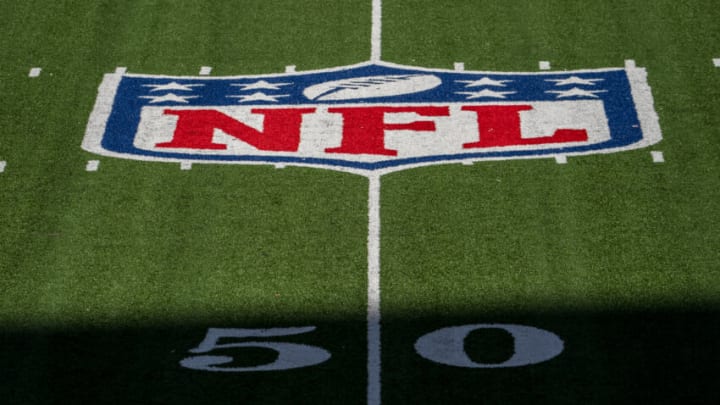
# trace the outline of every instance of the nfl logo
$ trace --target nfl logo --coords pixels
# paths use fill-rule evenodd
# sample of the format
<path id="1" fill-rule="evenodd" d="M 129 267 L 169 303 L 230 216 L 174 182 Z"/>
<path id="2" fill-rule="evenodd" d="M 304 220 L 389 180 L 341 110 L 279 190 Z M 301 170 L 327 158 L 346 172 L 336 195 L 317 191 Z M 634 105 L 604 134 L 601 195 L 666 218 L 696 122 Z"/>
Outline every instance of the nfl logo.
<path id="1" fill-rule="evenodd" d="M 98 154 L 132 159 L 174 162 L 301 165 L 362 173 L 395 171 L 404 168 L 443 163 L 577 155 L 611 152 L 645 147 L 660 141 L 661 135 L 644 69 L 629 64 L 624 68 L 555 72 L 513 73 L 476 72 L 418 68 L 376 61 L 350 66 L 318 71 L 252 76 L 214 77 L 182 77 L 140 75 L 121 72 L 105 75 L 83 142 L 84 149 Z"/>

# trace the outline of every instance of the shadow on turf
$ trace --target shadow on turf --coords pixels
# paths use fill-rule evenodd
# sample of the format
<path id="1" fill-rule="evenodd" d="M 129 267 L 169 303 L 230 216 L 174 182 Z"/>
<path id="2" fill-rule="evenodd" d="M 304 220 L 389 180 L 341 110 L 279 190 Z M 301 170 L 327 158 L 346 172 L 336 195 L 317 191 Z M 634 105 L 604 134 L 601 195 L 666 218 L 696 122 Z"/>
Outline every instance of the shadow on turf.
<path id="1" fill-rule="evenodd" d="M 442 404 L 446 403 L 523 404 L 612 404 L 663 403 L 702 404 L 717 403 L 720 398 L 718 362 L 720 358 L 720 309 L 693 310 L 666 310 L 625 312 L 559 312 L 434 315 L 395 317 L 387 314 L 383 321 L 383 404 Z M 2 367 L 0 393 L 3 403 L 22 404 L 70 403 L 77 404 L 361 404 L 365 403 L 366 365 L 366 345 L 364 320 L 287 320 L 270 324 L 260 321 L 240 325 L 233 321 L 193 322 L 136 327 L 92 328 L 2 328 Z M 417 355 L 412 347 L 418 337 L 443 327 L 476 323 L 503 323 L 527 325 L 552 331 L 565 341 L 565 352 L 552 360 L 532 366 L 503 369 L 466 369 L 435 364 Z M 214 373 L 184 369 L 178 365 L 204 337 L 208 327 L 261 328 L 316 325 L 315 332 L 273 340 L 320 346 L 333 354 L 330 360 L 317 366 L 280 372 Z M 475 361 L 500 362 L 512 353 L 512 339 L 500 331 L 475 332 L 466 339 L 465 349 Z M 234 356 L 234 366 L 250 366 L 274 361 L 274 353 L 266 349 L 224 349 L 213 353 Z"/>

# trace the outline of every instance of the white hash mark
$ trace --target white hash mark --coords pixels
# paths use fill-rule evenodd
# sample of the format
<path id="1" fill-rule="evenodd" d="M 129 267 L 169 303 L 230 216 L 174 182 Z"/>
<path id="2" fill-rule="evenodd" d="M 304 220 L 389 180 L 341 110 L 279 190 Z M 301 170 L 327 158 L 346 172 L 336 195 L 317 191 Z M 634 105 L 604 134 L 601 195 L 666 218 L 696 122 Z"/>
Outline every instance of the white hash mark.
<path id="1" fill-rule="evenodd" d="M 100 162 L 98 161 L 100 160 L 89 160 L 86 165 L 86 171 L 91 172 L 95 172 L 98 170 Z"/>
<path id="2" fill-rule="evenodd" d="M 652 159 L 654 163 L 664 163 L 665 161 L 664 156 L 662 151 L 651 151 L 651 153 Z"/>

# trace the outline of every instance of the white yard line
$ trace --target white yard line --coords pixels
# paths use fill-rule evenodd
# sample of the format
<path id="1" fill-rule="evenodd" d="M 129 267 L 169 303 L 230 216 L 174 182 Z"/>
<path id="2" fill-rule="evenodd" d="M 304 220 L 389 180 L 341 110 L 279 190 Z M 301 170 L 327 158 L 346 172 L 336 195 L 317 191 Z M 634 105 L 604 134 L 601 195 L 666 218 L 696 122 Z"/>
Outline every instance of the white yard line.
<path id="1" fill-rule="evenodd" d="M 381 60 L 381 36 L 382 28 L 381 30 L 382 14 L 382 4 L 381 0 L 373 0 L 372 5 L 372 16 L 371 39 L 371 54 L 370 61 L 376 62 Z"/>
<path id="2" fill-rule="evenodd" d="M 381 320 L 380 301 L 381 297 L 380 284 L 380 180 L 381 174 L 372 173 L 367 176 L 369 181 L 368 198 L 368 273 L 367 342 L 368 346 L 367 369 L 368 376 L 367 387 L 367 405 L 381 405 Z M 381 62 L 382 5 L 382 0 L 372 0 L 371 52 L 370 62 Z"/>
<path id="3" fill-rule="evenodd" d="M 368 352 L 367 369 L 368 373 L 367 400 L 367 405 L 379 405 L 381 401 L 381 322 L 380 300 L 381 296 L 380 285 L 380 174 L 369 174 L 368 211 L 368 308 L 367 316 L 368 328 L 367 334 L 368 344 Z"/>

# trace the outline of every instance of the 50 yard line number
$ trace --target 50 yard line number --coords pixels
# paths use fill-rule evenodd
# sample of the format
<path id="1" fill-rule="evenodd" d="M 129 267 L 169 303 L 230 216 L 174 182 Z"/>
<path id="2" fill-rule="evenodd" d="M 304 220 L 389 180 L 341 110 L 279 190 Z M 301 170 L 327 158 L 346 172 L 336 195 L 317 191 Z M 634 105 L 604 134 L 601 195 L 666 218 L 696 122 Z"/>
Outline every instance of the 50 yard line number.
<path id="1" fill-rule="evenodd" d="M 432 362 L 445 365 L 466 368 L 504 368 L 525 366 L 540 363 L 554 358 L 564 350 L 564 343 L 558 336 L 549 331 L 528 326 L 509 324 L 472 324 L 442 328 L 428 333 L 417 339 L 414 346 L 418 355 Z M 205 337 L 197 347 L 188 351 L 196 355 L 181 360 L 180 365 L 190 369 L 217 372 L 236 372 L 279 371 L 314 366 L 325 362 L 331 358 L 331 353 L 321 347 L 297 343 L 257 340 L 305 334 L 315 330 L 315 326 L 301 327 L 258 329 L 222 328 L 209 328 Z M 481 363 L 473 361 L 465 350 L 465 339 L 473 332 L 486 329 L 502 330 L 513 338 L 513 355 L 502 363 Z M 216 349 L 262 348 L 274 351 L 277 356 L 274 361 L 259 365 L 239 367 L 223 366 L 236 360 L 233 356 L 209 354 Z M 235 339 L 233 342 L 219 343 L 221 339 Z"/>

